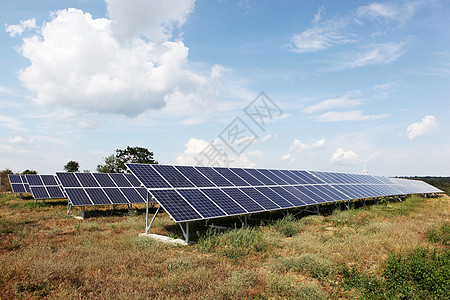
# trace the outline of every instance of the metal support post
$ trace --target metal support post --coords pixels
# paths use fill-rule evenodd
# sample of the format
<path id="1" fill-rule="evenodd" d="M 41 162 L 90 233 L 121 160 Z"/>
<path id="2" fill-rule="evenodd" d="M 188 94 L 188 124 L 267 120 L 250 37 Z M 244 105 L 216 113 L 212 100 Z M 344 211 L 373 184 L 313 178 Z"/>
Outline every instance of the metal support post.
<path id="1" fill-rule="evenodd" d="M 85 208 L 86 207 L 82 206 L 80 207 L 81 211 L 83 220 L 85 217 Z"/>
<path id="2" fill-rule="evenodd" d="M 43 199 L 43 206 L 45 206 L 45 199 Z"/>
<path id="3" fill-rule="evenodd" d="M 159 206 L 152 219 L 150 223 L 151 224 L 146 225 L 146 229 L 145 234 L 146 232 L 147 234 L 150 229 L 159 211 L 161 207 L 162 206 Z M 148 212 L 147 215 L 146 221 L 148 224 Z"/>
<path id="4" fill-rule="evenodd" d="M 71 205 L 69 201 L 68 203 L 67 210 L 67 214 L 69 214 L 70 213 Z"/>
<path id="5" fill-rule="evenodd" d="M 189 222 L 184 222 L 186 227 L 187 228 L 183 228 L 183 227 L 182 223 L 178 223 L 180 227 L 185 238 L 186 243 L 189 243 Z"/>

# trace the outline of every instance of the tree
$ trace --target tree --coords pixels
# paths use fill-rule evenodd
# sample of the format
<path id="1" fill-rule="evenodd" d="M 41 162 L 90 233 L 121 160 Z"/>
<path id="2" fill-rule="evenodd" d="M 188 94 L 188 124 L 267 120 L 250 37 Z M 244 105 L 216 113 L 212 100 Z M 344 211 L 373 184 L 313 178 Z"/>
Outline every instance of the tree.
<path id="1" fill-rule="evenodd" d="M 37 171 L 33 170 L 26 169 L 26 170 L 22 172 L 22 175 L 33 174 L 37 174 Z"/>
<path id="2" fill-rule="evenodd" d="M 78 172 L 79 170 L 79 163 L 76 161 L 70 161 L 64 166 L 64 170 L 68 172 Z"/>
<path id="3" fill-rule="evenodd" d="M 0 191 L 3 192 L 7 192 L 12 191 L 11 186 L 9 182 L 8 175 L 13 174 L 14 174 L 10 169 L 7 169 L 0 171 Z"/>
<path id="4" fill-rule="evenodd" d="M 147 148 L 139 147 L 131 147 L 129 146 L 125 149 L 117 149 L 116 153 L 104 158 L 104 163 L 97 166 L 97 171 L 105 173 L 123 173 L 127 172 L 126 163 L 134 163 L 155 164 L 159 163 L 153 159 L 153 152 L 150 152 Z"/>
<path id="5" fill-rule="evenodd" d="M 117 160 L 115 154 L 111 154 L 110 156 L 104 157 L 103 162 L 103 164 L 99 164 L 97 167 L 97 172 L 104 173 L 118 173 L 120 172 L 118 166 Z"/>

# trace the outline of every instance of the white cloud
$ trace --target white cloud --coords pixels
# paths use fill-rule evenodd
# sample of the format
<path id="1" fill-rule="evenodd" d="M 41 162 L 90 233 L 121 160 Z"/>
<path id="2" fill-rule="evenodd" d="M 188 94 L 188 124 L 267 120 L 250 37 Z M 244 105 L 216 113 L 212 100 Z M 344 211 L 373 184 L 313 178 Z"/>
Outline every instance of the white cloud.
<path id="1" fill-rule="evenodd" d="M 439 126 L 439 125 L 435 117 L 431 115 L 428 115 L 423 118 L 421 122 L 416 122 L 412 124 L 407 127 L 407 131 L 408 139 L 413 140 L 421 136 L 432 134 L 433 132 L 438 130 Z"/>
<path id="2" fill-rule="evenodd" d="M 81 129 L 88 130 L 99 128 L 101 124 L 101 121 L 99 120 L 86 119 L 82 119 L 77 122 L 77 127 Z"/>
<path id="3" fill-rule="evenodd" d="M 94 18 L 88 13 L 72 8 L 54 12 L 50 21 L 45 23 L 30 37 L 24 38 L 21 47 L 21 54 L 30 61 L 30 65 L 19 72 L 19 77 L 26 87 L 34 93 L 33 101 L 37 104 L 79 113 L 87 112 L 117 114 L 133 117 L 149 110 L 159 110 L 164 107 L 163 112 L 173 116 L 189 116 L 183 123 L 188 124 L 200 123 L 213 116 L 211 112 L 229 109 L 217 99 L 225 97 L 237 100 L 247 99 L 250 93 L 242 87 L 242 83 L 232 78 L 231 70 L 219 65 L 214 65 L 209 72 L 196 73 L 189 70 L 188 61 L 188 49 L 180 39 L 170 42 L 172 28 L 184 24 L 193 8 L 193 1 L 176 2 L 159 0 L 127 2 L 112 0 L 107 2 L 110 18 Z"/>
<path id="4" fill-rule="evenodd" d="M 347 108 L 359 106 L 363 103 L 363 100 L 358 98 L 354 99 L 350 98 L 352 97 L 351 93 L 341 97 L 324 100 L 316 104 L 307 107 L 302 111 L 309 114 L 317 112 L 334 108 Z"/>
<path id="5" fill-rule="evenodd" d="M 268 134 L 264 136 L 261 139 L 262 142 L 266 142 L 272 139 L 275 140 L 278 138 L 278 134 L 270 135 L 272 134 Z"/>
<path id="6" fill-rule="evenodd" d="M 0 126 L 3 126 L 8 128 L 12 130 L 21 130 L 22 128 L 20 127 L 21 123 L 18 119 L 8 116 L 0 114 Z"/>
<path id="7" fill-rule="evenodd" d="M 15 136 L 10 138 L 9 137 L 8 141 L 10 144 L 20 146 L 27 146 L 32 144 L 33 143 L 33 139 L 26 139 L 21 136 Z"/>
<path id="8" fill-rule="evenodd" d="M 263 158 L 264 156 L 261 150 L 251 150 L 253 151 L 248 151 L 244 154 L 251 156 L 254 156 L 258 158 Z"/>
<path id="9" fill-rule="evenodd" d="M 15 25 L 7 25 L 5 22 L 5 31 L 8 32 L 11 37 L 15 37 L 16 35 L 20 35 L 27 30 L 36 28 L 36 22 L 34 18 L 26 20 L 21 20 L 19 24 Z"/>
<path id="10" fill-rule="evenodd" d="M 346 22 L 342 20 L 334 20 L 321 23 L 316 23 L 310 28 L 302 32 L 293 35 L 290 42 L 290 47 L 293 52 L 300 53 L 315 52 L 333 47 L 337 45 L 351 43 L 355 41 L 352 37 L 340 32 L 346 25 Z"/>
<path id="11" fill-rule="evenodd" d="M 399 58 L 405 51 L 404 47 L 406 43 L 402 42 L 398 43 L 390 42 L 391 43 L 372 44 L 366 45 L 362 51 L 358 53 L 349 53 L 345 59 L 344 57 L 343 62 L 338 64 L 338 69 L 356 68 L 368 65 L 381 64 L 388 64 L 393 62 Z"/>
<path id="12" fill-rule="evenodd" d="M 360 17 L 378 18 L 381 17 L 387 19 L 395 19 L 397 16 L 397 11 L 393 6 L 386 4 L 382 4 L 374 2 L 366 6 L 362 6 L 357 9 L 357 15 Z"/>
<path id="13" fill-rule="evenodd" d="M 194 138 L 190 138 L 188 142 L 185 144 L 185 148 L 184 152 L 179 154 L 176 159 L 176 163 L 182 165 L 210 165 L 210 164 L 202 153 L 206 152 L 210 154 L 214 152 L 209 151 L 204 149 L 210 149 L 211 143 L 204 140 Z M 256 164 L 247 157 L 251 155 L 258 157 L 262 157 L 262 152 L 259 150 L 255 150 L 244 153 L 238 156 L 228 152 L 229 166 L 232 167 L 255 167 Z M 224 153 L 224 146 L 223 142 L 218 138 L 212 142 L 212 144 L 220 153 Z M 224 160 L 214 161 L 214 165 L 219 166 L 226 166 L 225 158 Z M 199 164 L 199 160 L 204 159 L 203 164 Z"/>
<path id="14" fill-rule="evenodd" d="M 195 0 L 135 0 L 131 1 L 113 0 L 106 0 L 107 4 L 108 13 L 112 21 L 111 27 L 113 31 L 113 35 L 121 41 L 129 41 L 142 35 L 151 41 L 155 42 L 168 41 L 172 36 L 172 31 L 175 26 L 181 26 L 186 22 L 189 15 L 193 10 Z"/>
<path id="15" fill-rule="evenodd" d="M 331 165 L 332 164 L 343 165 L 353 165 L 359 162 L 359 158 L 358 158 L 357 154 L 350 150 L 346 151 L 345 152 L 343 148 L 337 148 L 336 152 L 334 153 L 333 154 L 330 160 Z"/>
<path id="16" fill-rule="evenodd" d="M 326 139 L 321 139 L 310 145 L 305 144 L 303 143 L 299 140 L 298 139 L 294 139 L 293 143 L 289 149 L 291 151 L 293 151 L 299 153 L 309 150 L 311 150 L 321 148 L 325 145 L 326 141 Z"/>
<path id="17" fill-rule="evenodd" d="M 354 110 L 350 111 L 346 111 L 342 112 L 332 111 L 326 112 L 314 117 L 316 121 L 325 122 L 329 122 L 350 121 L 364 121 L 375 120 L 385 118 L 389 116 L 388 114 L 370 115 L 365 115 L 362 110 Z"/>

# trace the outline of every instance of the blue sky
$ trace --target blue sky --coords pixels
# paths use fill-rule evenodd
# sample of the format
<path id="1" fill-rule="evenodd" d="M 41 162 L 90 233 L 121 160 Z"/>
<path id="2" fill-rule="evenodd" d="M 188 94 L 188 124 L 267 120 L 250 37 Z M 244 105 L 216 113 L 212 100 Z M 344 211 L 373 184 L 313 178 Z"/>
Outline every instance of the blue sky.
<path id="1" fill-rule="evenodd" d="M 16 172 L 31 168 L 42 174 L 60 171 L 69 160 L 79 161 L 81 169 L 94 171 L 103 158 L 126 146 L 139 146 L 149 148 L 161 164 L 225 164 L 225 153 L 231 166 L 269 168 L 282 168 L 362 173 L 364 162 L 371 175 L 449 175 L 450 161 L 450 37 L 450 3 L 443 1 L 177 1 L 136 0 L 78 1 L 1 1 L 0 15 L 3 26 L 0 34 L 0 169 L 9 168 Z"/>

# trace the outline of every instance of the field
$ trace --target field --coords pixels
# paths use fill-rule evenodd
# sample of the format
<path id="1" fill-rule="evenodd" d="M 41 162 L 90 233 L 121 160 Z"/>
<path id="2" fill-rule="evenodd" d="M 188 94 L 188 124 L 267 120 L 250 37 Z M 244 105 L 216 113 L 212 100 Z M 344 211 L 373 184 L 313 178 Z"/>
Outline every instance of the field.
<path id="1" fill-rule="evenodd" d="M 435 198 L 412 197 L 402 202 L 371 202 L 365 207 L 355 204 L 356 208 L 340 211 L 331 206 L 321 206 L 321 215 L 304 215 L 298 218 L 284 217 L 279 213 L 255 215 L 248 229 L 241 229 L 235 219 L 214 221 L 215 225 L 237 226 L 234 230 L 217 232 L 198 223 L 191 225 L 194 244 L 187 246 L 178 246 L 159 242 L 137 235 L 145 230 L 145 211 L 143 206 L 132 209 L 89 208 L 85 220 L 74 219 L 80 212 L 74 207 L 69 217 L 66 213 L 66 200 L 55 200 L 34 204 L 34 200 L 16 198 L 10 193 L 0 194 L 0 299 L 58 298 L 69 299 L 91 298 L 96 299 L 330 299 L 386 298 L 430 298 L 441 299 L 449 296 L 450 277 L 450 198 L 445 195 Z M 182 238 L 180 228 L 164 214 L 159 213 L 151 232 Z"/>

